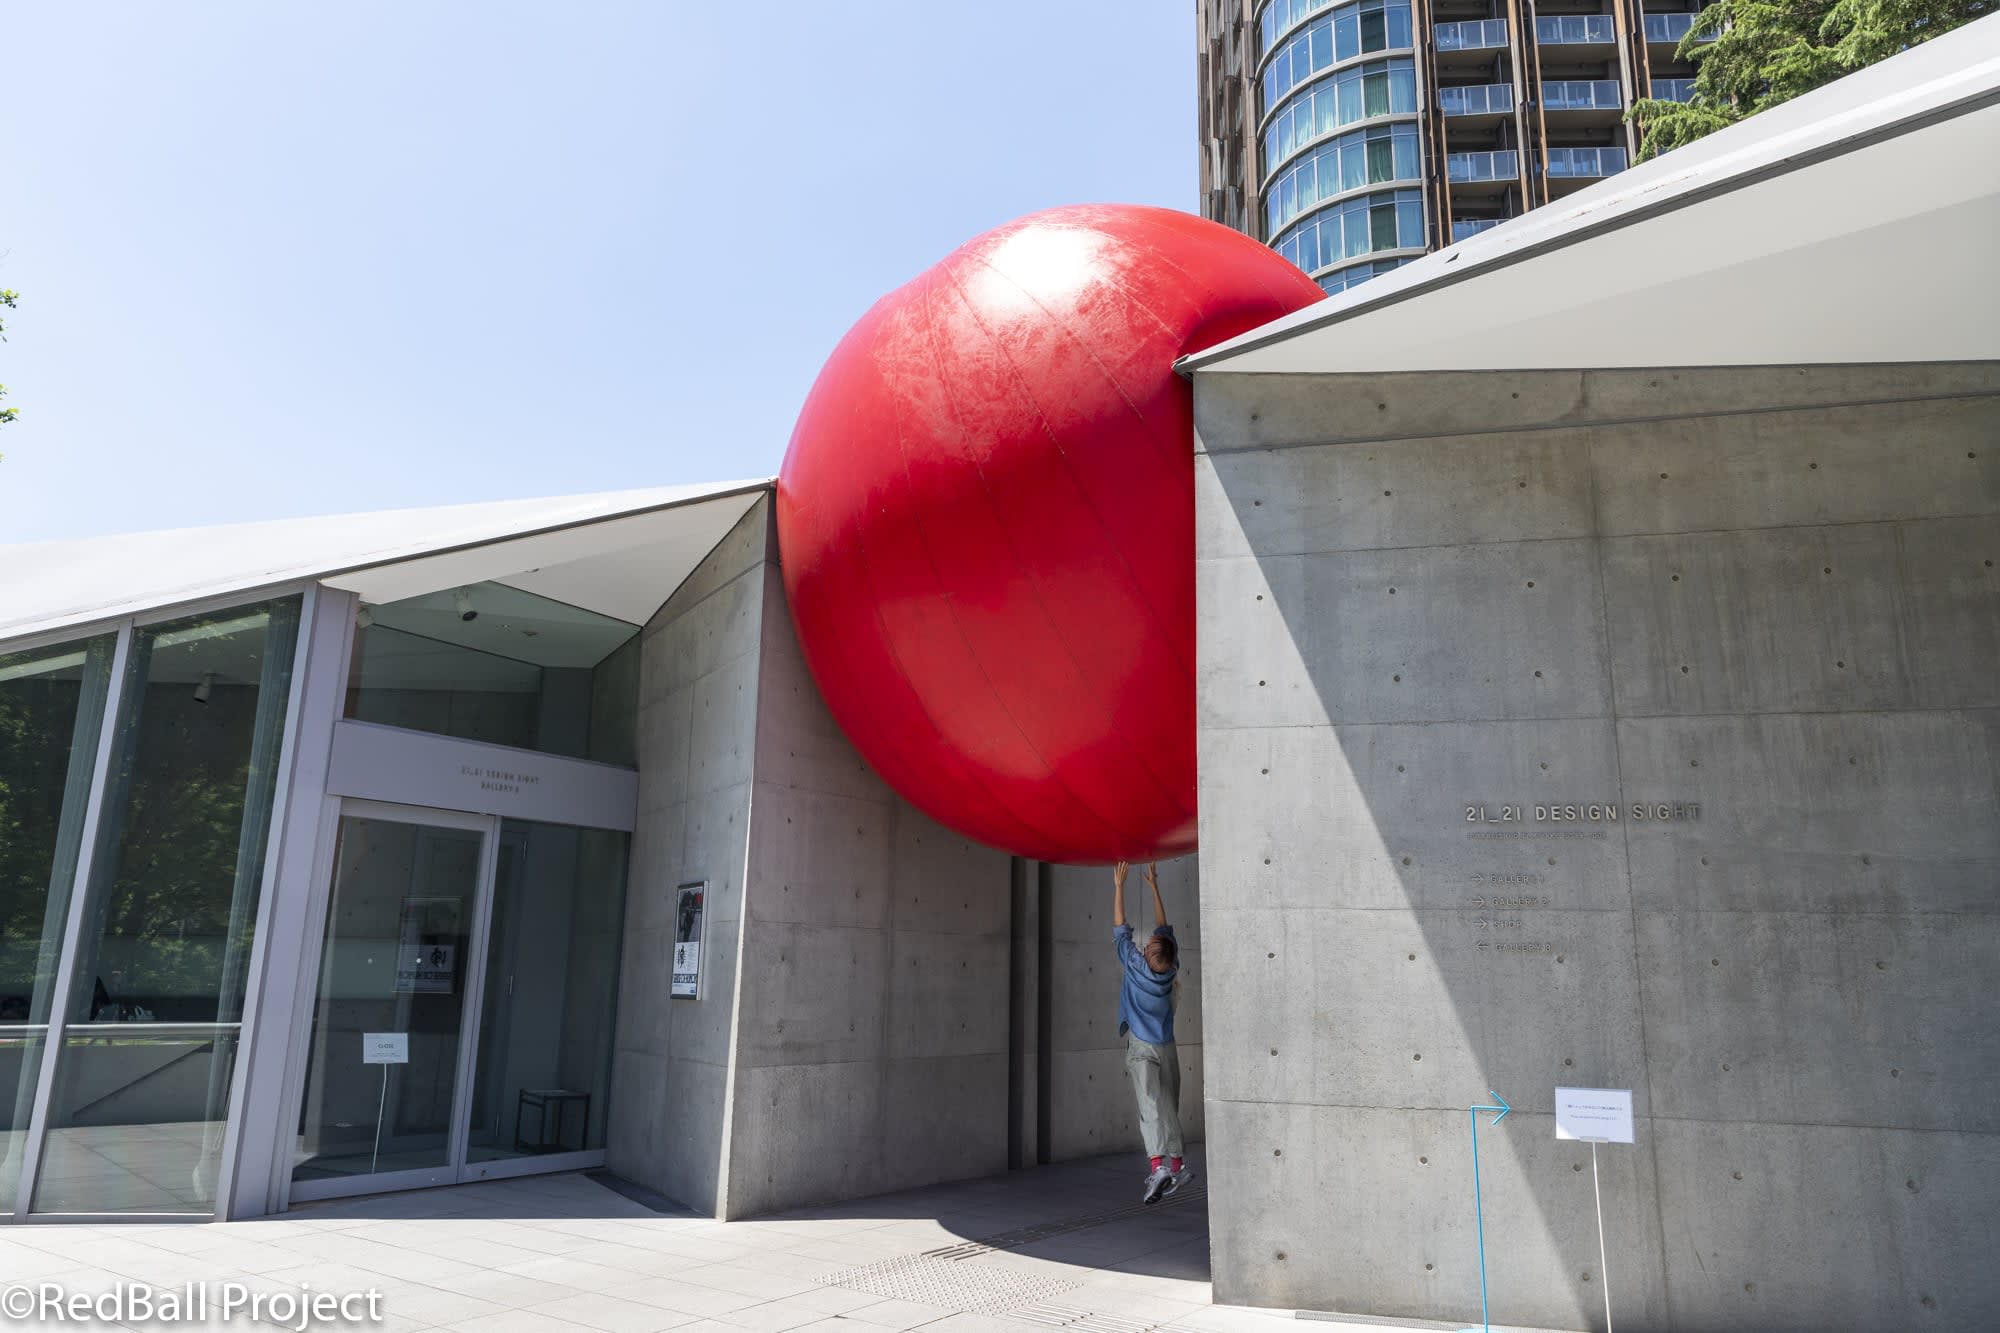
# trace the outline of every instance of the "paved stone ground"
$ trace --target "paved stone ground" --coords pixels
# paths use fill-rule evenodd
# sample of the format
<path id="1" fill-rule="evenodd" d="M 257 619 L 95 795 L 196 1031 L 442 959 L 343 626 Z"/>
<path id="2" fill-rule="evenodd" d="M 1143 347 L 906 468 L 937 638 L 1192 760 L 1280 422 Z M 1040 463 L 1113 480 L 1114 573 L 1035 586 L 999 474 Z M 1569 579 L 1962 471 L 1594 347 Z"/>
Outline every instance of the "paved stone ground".
<path id="1" fill-rule="evenodd" d="M 1199 1173 L 1181 1194 L 1154 1208 L 1140 1208 L 1133 1160 L 1125 1155 L 732 1223 L 656 1211 L 580 1173 L 545 1176 L 306 1205 L 273 1220 L 197 1225 L 30 1225 L 0 1229 L 0 1284 L 51 1281 L 73 1291 L 100 1292 L 120 1283 L 239 1282 L 255 1290 L 382 1291 L 381 1324 L 314 1324 L 315 1328 L 448 1329 L 463 1333 L 539 1333 L 543 1330 L 705 1333 L 1034 1333 L 1343 1333 L 1384 1327 L 1377 1321 L 1294 1323 L 1291 1314 L 1211 1305 L 1205 1190 Z M 253 1327 L 235 1321 L 130 1327 Z M 0 1329 L 41 1326 L 0 1315 Z"/>

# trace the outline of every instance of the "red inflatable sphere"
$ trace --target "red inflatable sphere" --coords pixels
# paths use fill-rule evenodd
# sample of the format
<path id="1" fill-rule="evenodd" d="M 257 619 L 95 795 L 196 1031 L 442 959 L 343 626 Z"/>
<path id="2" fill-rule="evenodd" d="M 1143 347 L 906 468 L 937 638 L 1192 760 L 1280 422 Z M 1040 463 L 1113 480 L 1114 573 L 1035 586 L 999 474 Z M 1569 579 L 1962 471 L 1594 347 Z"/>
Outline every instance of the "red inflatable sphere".
<path id="1" fill-rule="evenodd" d="M 1194 510 L 1190 387 L 1171 370 L 1175 360 L 1320 299 L 1321 290 L 1294 266 L 1243 234 L 1180 212 L 1133 206 L 1079 206 L 1037 213 L 979 237 L 875 305 L 836 347 L 805 403 L 778 479 L 777 518 L 784 579 L 804 656 L 834 717 L 866 760 L 903 797 L 949 828 L 1015 854 L 1064 863 L 1167 857 L 1193 850 L 1196 838 Z"/>

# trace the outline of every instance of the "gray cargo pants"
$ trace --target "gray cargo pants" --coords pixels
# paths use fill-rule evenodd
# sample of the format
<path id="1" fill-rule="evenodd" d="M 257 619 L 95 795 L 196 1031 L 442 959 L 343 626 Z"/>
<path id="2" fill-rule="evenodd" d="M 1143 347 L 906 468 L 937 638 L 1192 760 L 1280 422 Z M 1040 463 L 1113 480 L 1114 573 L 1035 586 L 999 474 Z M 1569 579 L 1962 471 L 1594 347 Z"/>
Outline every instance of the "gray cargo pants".
<path id="1" fill-rule="evenodd" d="M 1157 1045 L 1142 1041 L 1127 1032 L 1125 1065 L 1136 1095 L 1142 1135 L 1147 1156 L 1176 1157 L 1185 1155 L 1179 1111 L 1180 1071 L 1176 1046 L 1172 1043 Z"/>

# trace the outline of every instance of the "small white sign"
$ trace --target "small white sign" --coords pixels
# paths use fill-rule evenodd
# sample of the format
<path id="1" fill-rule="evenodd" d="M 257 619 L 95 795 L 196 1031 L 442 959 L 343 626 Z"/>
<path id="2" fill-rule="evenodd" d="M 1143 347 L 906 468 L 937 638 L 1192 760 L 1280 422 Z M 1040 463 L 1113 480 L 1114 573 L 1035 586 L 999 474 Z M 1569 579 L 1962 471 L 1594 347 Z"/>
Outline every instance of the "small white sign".
<path id="1" fill-rule="evenodd" d="M 406 1031 L 385 1033 L 363 1033 L 363 1064 L 403 1064 L 409 1062 L 409 1035 Z"/>
<path id="2" fill-rule="evenodd" d="M 1561 1140 L 1589 1140 L 1629 1144 L 1635 1141 L 1632 1096 L 1630 1089 L 1593 1089 L 1557 1087 L 1555 1091 L 1555 1114 L 1557 1138 Z"/>

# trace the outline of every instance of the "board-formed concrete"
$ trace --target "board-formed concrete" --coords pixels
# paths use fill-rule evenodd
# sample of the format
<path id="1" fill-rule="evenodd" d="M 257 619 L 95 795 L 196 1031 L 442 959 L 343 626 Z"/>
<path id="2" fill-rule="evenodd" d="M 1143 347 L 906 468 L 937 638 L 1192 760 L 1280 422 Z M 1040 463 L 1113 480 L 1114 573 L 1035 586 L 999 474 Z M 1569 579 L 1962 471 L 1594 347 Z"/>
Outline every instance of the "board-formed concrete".
<path id="1" fill-rule="evenodd" d="M 2000 1325 L 1990 1202 L 2000 1196 L 2000 1007 L 1990 985 L 2000 954 L 2000 366 L 1966 365 L 1411 375 L 1196 374 L 1202 920 L 1215 1286 L 1220 1301 L 1464 1320 L 1479 1310 L 1467 1107 L 1496 1089 L 1517 1109 L 1481 1142 L 1495 1321 L 1599 1328 L 1603 1309 L 1586 1148 L 1553 1138 L 1555 1086 L 1632 1088 L 1639 1142 L 1601 1150 L 1612 1278 L 1620 1328 L 1891 1329 Z"/>
<path id="2" fill-rule="evenodd" d="M 1109 931 L 1109 871 L 1022 862 L 942 828 L 895 794 L 867 767 L 828 713 L 800 654 L 787 606 L 768 501 L 758 503 L 647 625 L 641 648 L 639 825 L 634 833 L 609 1123 L 609 1168 L 705 1214 L 723 1219 L 955 1180 L 1141 1146 L 1116 1025 L 1118 971 Z M 1201 1136 L 1200 941 L 1195 861 L 1186 858 L 1162 866 L 1162 882 L 1185 949 L 1180 1018 L 1184 1113 L 1190 1138 Z M 691 880 L 708 883 L 699 997 L 668 996 L 675 888 Z M 1044 918 L 1038 889 L 1046 869 L 1051 896 Z M 1135 873 L 1133 911 L 1148 911 Z"/>

